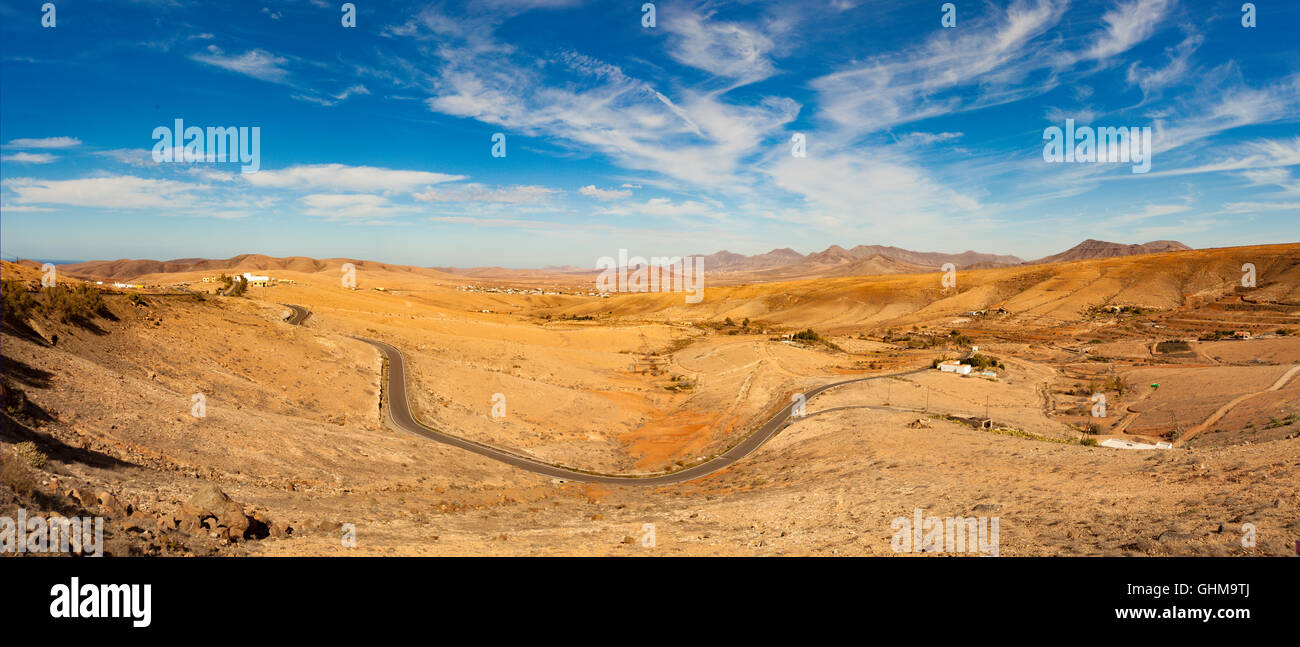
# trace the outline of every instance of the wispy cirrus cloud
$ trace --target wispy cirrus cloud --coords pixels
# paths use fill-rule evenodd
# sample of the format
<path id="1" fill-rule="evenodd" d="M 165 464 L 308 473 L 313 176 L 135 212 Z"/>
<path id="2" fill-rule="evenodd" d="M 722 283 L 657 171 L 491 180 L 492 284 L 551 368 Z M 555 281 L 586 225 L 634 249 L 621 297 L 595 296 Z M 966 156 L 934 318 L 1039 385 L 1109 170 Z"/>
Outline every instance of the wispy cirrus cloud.
<path id="1" fill-rule="evenodd" d="M 562 192 L 550 188 L 533 185 L 523 185 L 504 187 L 489 187 L 476 183 L 436 188 L 420 193 L 414 193 L 411 197 L 424 202 L 480 202 L 510 204 L 533 204 L 545 202 Z"/>
<path id="2" fill-rule="evenodd" d="M 1103 29 L 1092 38 L 1093 44 L 1082 52 L 1064 57 L 1060 64 L 1068 65 L 1083 61 L 1094 61 L 1107 59 L 1127 51 L 1150 37 L 1159 27 L 1174 4 L 1174 0 L 1128 0 L 1117 5 L 1102 16 Z"/>
<path id="3" fill-rule="evenodd" d="M 47 153 L 38 153 L 18 152 L 9 154 L 0 154 L 0 161 L 5 161 L 26 164 L 44 164 L 51 163 L 58 160 L 58 156 Z"/>
<path id="4" fill-rule="evenodd" d="M 45 180 L 30 178 L 14 178 L 4 180 L 3 187 L 15 193 L 14 201 L 20 204 L 54 205 L 63 206 L 137 209 L 148 208 L 165 208 L 192 203 L 198 199 L 192 192 L 197 188 L 188 183 L 123 175 L 64 180 Z"/>
<path id="5" fill-rule="evenodd" d="M 64 149 L 76 147 L 82 144 L 81 140 L 74 137 L 61 136 L 57 137 L 37 138 L 21 138 L 10 140 L 5 147 L 35 149 Z"/>
<path id="6" fill-rule="evenodd" d="M 204 53 L 191 54 L 190 58 L 195 61 L 269 82 L 282 83 L 288 79 L 289 71 L 283 66 L 288 62 L 287 58 L 275 55 L 261 49 L 253 49 L 240 54 L 227 54 L 217 45 L 209 45 Z"/>
<path id="7" fill-rule="evenodd" d="M 623 199 L 631 196 L 631 191 L 624 189 L 602 189 L 598 188 L 593 185 L 587 185 L 579 189 L 578 193 L 582 195 L 598 199 L 604 201 L 611 201 Z"/>
<path id="8" fill-rule="evenodd" d="M 366 166 L 354 166 L 334 163 L 330 164 L 298 165 L 278 170 L 261 170 L 256 173 L 241 174 L 241 178 L 252 186 L 262 188 L 311 189 L 328 189 L 336 191 L 376 192 L 399 191 L 409 191 L 430 185 L 466 179 L 465 175 L 409 170 L 400 170 Z"/>
<path id="9" fill-rule="evenodd" d="M 989 103 L 999 94 L 1026 83 L 1029 71 L 1045 66 L 1046 62 L 1032 58 L 1035 51 L 1031 44 L 1059 22 L 1066 4 L 1049 0 L 1017 1 L 993 19 L 963 27 L 959 35 L 941 32 L 932 35 L 922 44 L 904 51 L 873 56 L 864 62 L 814 79 L 811 84 L 818 95 L 819 115 L 832 126 L 850 136 L 872 132 Z M 950 91 L 980 84 L 984 95 L 968 97 Z M 1043 92 L 1046 87 L 1038 83 L 1032 91 Z"/>

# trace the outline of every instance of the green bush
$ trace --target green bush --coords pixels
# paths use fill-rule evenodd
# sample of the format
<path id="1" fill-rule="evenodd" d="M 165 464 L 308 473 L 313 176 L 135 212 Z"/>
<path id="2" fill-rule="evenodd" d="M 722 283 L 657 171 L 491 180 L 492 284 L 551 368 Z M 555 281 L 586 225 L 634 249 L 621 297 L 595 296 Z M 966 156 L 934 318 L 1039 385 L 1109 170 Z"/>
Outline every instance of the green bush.
<path id="1" fill-rule="evenodd" d="M 823 338 L 811 328 L 795 333 L 792 337 L 792 339 L 801 341 L 812 342 L 818 342 L 823 340 Z"/>
<path id="2" fill-rule="evenodd" d="M 992 368 L 1004 368 L 1004 366 L 997 358 L 980 353 L 975 353 L 970 357 L 959 360 L 963 364 L 971 365 L 974 369 L 985 370 Z"/>
<path id="3" fill-rule="evenodd" d="M 1101 385 L 1103 389 L 1115 391 L 1118 395 L 1123 395 L 1132 388 L 1131 384 L 1119 376 L 1112 376 Z"/>
<path id="4" fill-rule="evenodd" d="M 24 285 L 20 282 L 4 278 L 0 283 L 0 294 L 3 300 L 3 318 L 14 323 L 21 323 L 31 316 L 36 304 Z"/>
<path id="5" fill-rule="evenodd" d="M 79 319 L 87 319 L 104 311 L 105 303 L 99 290 L 87 284 L 78 284 L 74 289 L 63 286 L 52 286 L 44 288 L 41 293 L 43 300 L 41 308 L 45 314 L 66 323 Z"/>
<path id="6" fill-rule="evenodd" d="M 33 442 L 29 441 L 20 443 L 14 446 L 16 455 L 31 467 L 39 469 L 45 467 L 47 460 L 45 454 L 39 451 Z"/>

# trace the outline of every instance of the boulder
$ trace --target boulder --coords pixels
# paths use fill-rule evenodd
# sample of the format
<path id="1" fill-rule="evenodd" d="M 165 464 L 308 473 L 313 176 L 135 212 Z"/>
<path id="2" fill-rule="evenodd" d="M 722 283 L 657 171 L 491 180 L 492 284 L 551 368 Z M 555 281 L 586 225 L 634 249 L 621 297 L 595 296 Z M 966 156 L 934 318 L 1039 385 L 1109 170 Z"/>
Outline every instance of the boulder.
<path id="1" fill-rule="evenodd" d="M 223 538 L 238 540 L 243 538 L 250 527 L 250 520 L 240 505 L 232 500 L 215 484 L 208 483 L 204 485 L 180 508 L 180 528 L 190 531 L 205 529 Z"/>

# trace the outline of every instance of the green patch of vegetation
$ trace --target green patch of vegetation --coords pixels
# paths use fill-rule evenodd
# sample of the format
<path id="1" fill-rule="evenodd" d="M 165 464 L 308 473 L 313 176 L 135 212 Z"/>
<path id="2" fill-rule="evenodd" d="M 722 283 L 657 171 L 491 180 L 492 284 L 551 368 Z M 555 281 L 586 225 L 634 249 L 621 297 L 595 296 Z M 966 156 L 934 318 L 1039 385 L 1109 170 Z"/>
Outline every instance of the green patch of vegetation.
<path id="1" fill-rule="evenodd" d="M 47 456 L 39 450 L 34 443 L 30 441 L 15 444 L 14 449 L 16 456 L 29 466 L 33 468 L 40 469 L 45 467 L 47 463 Z"/>
<path id="2" fill-rule="evenodd" d="M 792 339 L 799 341 L 812 342 L 820 342 L 825 340 L 816 332 L 810 328 L 792 335 Z"/>
<path id="3" fill-rule="evenodd" d="M 959 363 L 970 365 L 975 369 L 984 370 L 995 368 L 1000 369 L 1006 368 L 997 358 L 980 353 L 974 353 L 970 357 L 961 359 Z"/>
<path id="4" fill-rule="evenodd" d="M 802 331 L 795 333 L 790 336 L 792 340 L 810 344 L 820 344 L 831 350 L 838 352 L 845 352 L 842 348 L 835 344 L 812 329 L 809 328 Z"/>
<path id="5" fill-rule="evenodd" d="M 674 375 L 671 379 L 671 384 L 663 388 L 667 390 L 675 392 L 688 391 L 694 388 L 694 383 L 682 376 L 678 375 Z"/>
<path id="6" fill-rule="evenodd" d="M 72 289 L 65 286 L 53 286 L 42 288 L 40 308 L 47 316 L 55 318 L 64 323 L 88 319 L 104 311 L 105 303 L 99 290 L 87 284 L 79 284 Z"/>
<path id="7" fill-rule="evenodd" d="M 1277 329 L 1276 334 L 1280 336 L 1293 336 L 1297 334 L 1297 331 L 1294 329 L 1287 328 Z"/>
<path id="8" fill-rule="evenodd" d="M 670 355 L 687 347 L 696 342 L 697 337 L 682 337 L 674 338 L 664 350 L 653 352 L 652 355 Z"/>
<path id="9" fill-rule="evenodd" d="M 1155 348 L 1157 353 L 1164 353 L 1187 352 L 1191 351 L 1191 347 L 1189 343 L 1181 340 L 1170 340 L 1157 343 Z"/>
<path id="10" fill-rule="evenodd" d="M 1119 376 L 1112 376 L 1102 383 L 1101 388 L 1108 390 L 1114 391 L 1119 395 L 1123 395 L 1132 389 L 1132 384 L 1128 382 L 1123 378 Z"/>
<path id="11" fill-rule="evenodd" d="M 1125 315 L 1141 315 L 1153 312 L 1153 309 L 1132 305 L 1120 305 L 1108 304 L 1106 305 L 1095 305 L 1090 307 L 1085 310 L 1085 314 L 1090 317 L 1122 316 Z"/>
<path id="12" fill-rule="evenodd" d="M 18 493 L 30 495 L 36 490 L 36 480 L 25 460 L 18 457 L 15 452 L 5 451 L 0 451 L 0 483 Z"/>
<path id="13" fill-rule="evenodd" d="M 147 301 L 140 294 L 135 292 L 130 292 L 127 296 L 128 301 L 134 305 L 143 307 L 147 307 L 148 305 Z"/>
<path id="14" fill-rule="evenodd" d="M 3 315 L 4 320 L 15 323 L 21 323 L 31 316 L 36 306 L 35 302 L 22 283 L 8 279 L 2 279 L 0 283 L 0 295 L 2 299 Z"/>
<path id="15" fill-rule="evenodd" d="M 1013 427 L 998 427 L 986 430 L 995 434 L 1053 443 L 1086 445 L 1089 446 L 1096 446 L 1096 439 L 1083 439 L 1048 436 L 1037 434 Z M 1092 440 L 1090 444 L 1085 442 L 1085 440 Z"/>
<path id="16" fill-rule="evenodd" d="M 1295 414 L 1293 413 L 1281 419 L 1273 417 L 1265 424 L 1264 429 L 1273 429 L 1291 425 L 1300 420 L 1300 414 Z"/>

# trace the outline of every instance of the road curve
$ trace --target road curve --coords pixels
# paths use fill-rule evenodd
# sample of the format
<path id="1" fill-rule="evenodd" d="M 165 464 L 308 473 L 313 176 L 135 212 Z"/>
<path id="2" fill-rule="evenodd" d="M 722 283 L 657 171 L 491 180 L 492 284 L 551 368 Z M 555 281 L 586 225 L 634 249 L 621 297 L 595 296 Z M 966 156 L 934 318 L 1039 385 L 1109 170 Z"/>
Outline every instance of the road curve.
<path id="1" fill-rule="evenodd" d="M 774 436 L 788 424 L 794 403 L 789 403 L 774 415 L 762 426 L 725 452 L 703 463 L 677 471 L 653 475 L 627 475 L 595 473 L 556 465 L 432 429 L 418 422 L 411 413 L 407 396 L 406 374 L 403 356 L 399 349 L 387 343 L 362 337 L 353 337 L 375 347 L 387 358 L 389 368 L 386 400 L 389 423 L 397 428 L 432 440 L 464 449 L 513 466 L 547 476 L 584 482 L 634 485 L 657 486 L 681 483 L 705 476 L 729 466 L 752 453 Z M 918 369 L 900 373 L 856 378 L 819 386 L 803 393 L 805 402 L 828 389 L 856 382 L 920 373 L 927 369 Z"/>
<path id="2" fill-rule="evenodd" d="M 285 321 L 291 325 L 301 325 L 310 314 L 310 311 L 304 307 L 290 304 L 281 304 L 293 310 L 293 313 Z"/>

